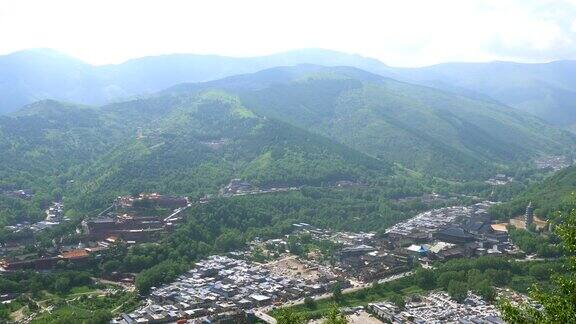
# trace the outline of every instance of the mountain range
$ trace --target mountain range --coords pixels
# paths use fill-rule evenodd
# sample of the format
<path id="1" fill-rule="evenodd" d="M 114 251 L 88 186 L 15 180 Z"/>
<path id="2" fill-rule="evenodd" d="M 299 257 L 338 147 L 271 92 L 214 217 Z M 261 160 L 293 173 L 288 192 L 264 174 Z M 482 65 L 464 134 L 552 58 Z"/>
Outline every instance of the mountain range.
<path id="1" fill-rule="evenodd" d="M 0 186 L 51 188 L 71 187 L 86 209 L 94 209 L 118 195 L 132 192 L 157 191 L 198 196 L 214 192 L 232 178 L 243 178 L 259 186 L 321 185 L 345 179 L 362 183 L 384 182 L 408 169 L 420 174 L 451 180 L 484 180 L 495 173 L 510 170 L 515 166 L 530 163 L 535 156 L 557 154 L 570 155 L 576 147 L 576 137 L 570 133 L 550 126 L 536 118 L 492 101 L 476 99 L 429 87 L 402 82 L 352 67 L 327 67 L 315 65 L 299 65 L 292 67 L 280 67 L 208 82 L 181 84 L 147 97 L 95 107 L 48 100 L 33 103 L 8 116 L 0 116 L 0 166 Z"/>
<path id="2" fill-rule="evenodd" d="M 309 65 L 302 65 L 295 67 L 283 67 L 270 69 L 252 74 L 235 76 L 216 81 L 197 84 L 181 84 L 162 93 L 186 93 L 216 88 L 234 92 L 250 107 L 259 113 L 281 120 L 325 136 L 383 161 L 398 162 L 411 169 L 428 172 L 446 178 L 482 178 L 495 170 L 499 164 L 505 165 L 515 161 L 529 160 L 543 152 L 563 154 L 570 154 L 566 148 L 570 147 L 574 137 L 544 124 L 536 118 L 492 101 L 481 100 L 431 88 L 398 81 L 351 67 L 325 67 Z"/>
<path id="3" fill-rule="evenodd" d="M 419 84 L 477 99 L 498 102 L 534 115 L 552 124 L 572 129 L 576 123 L 576 111 L 573 107 L 576 97 L 576 61 L 560 61 L 542 64 L 527 64 L 507 62 L 473 63 L 449 63 L 419 68 L 393 68 L 375 59 L 320 49 L 306 49 L 259 57 L 237 58 L 209 55 L 178 54 L 146 57 L 127 61 L 121 64 L 98 66 L 93 66 L 52 50 L 39 49 L 18 52 L 0 57 L 0 113 L 10 113 L 25 105 L 41 99 L 51 99 L 98 105 L 149 95 L 180 83 L 210 81 L 240 74 L 252 73 L 273 67 L 306 64 L 330 66 L 352 66 L 379 75 L 411 83 Z"/>

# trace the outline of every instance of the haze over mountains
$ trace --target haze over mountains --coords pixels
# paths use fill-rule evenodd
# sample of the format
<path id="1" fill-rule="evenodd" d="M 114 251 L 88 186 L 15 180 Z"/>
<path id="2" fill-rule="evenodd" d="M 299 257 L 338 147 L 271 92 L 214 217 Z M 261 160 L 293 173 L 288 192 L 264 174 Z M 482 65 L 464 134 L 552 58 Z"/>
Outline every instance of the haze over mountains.
<path id="1" fill-rule="evenodd" d="M 576 100 L 576 61 L 560 61 L 543 64 L 526 64 L 507 62 L 477 63 L 449 63 L 420 68 L 392 68 L 377 60 L 328 50 L 307 49 L 259 57 L 236 58 L 208 55 L 180 54 L 147 57 L 130 60 L 118 65 L 93 66 L 51 50 L 30 50 L 18 52 L 0 57 L 0 113 L 10 113 L 24 105 L 42 99 L 53 99 L 95 105 L 99 105 L 132 97 L 147 95 L 184 82 L 201 82 L 220 79 L 228 76 L 255 72 L 272 67 L 311 64 L 330 66 L 351 66 L 376 74 L 407 82 L 421 84 L 478 99 L 497 101 L 532 114 L 558 126 L 573 128 L 576 121 L 576 111 L 573 104 Z"/>

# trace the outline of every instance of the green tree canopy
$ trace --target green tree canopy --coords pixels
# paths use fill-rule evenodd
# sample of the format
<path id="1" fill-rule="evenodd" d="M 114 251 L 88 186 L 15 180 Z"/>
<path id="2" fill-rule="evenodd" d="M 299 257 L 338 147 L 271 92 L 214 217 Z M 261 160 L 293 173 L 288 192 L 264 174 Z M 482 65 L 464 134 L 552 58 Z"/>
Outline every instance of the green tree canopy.
<path id="1" fill-rule="evenodd" d="M 569 268 L 566 274 L 557 274 L 552 277 L 553 285 L 550 291 L 546 291 L 535 285 L 530 291 L 530 296 L 537 304 L 541 305 L 542 310 L 537 309 L 532 303 L 528 304 L 513 305 L 508 299 L 501 299 L 499 305 L 505 320 L 510 323 L 576 323 L 576 257 L 572 256 L 570 260 Z M 556 233 L 561 239 L 566 250 L 573 255 L 576 253 L 576 208 L 563 217 L 563 223 L 557 227 Z M 543 275 L 540 269 L 534 271 L 539 275 Z"/>
<path id="2" fill-rule="evenodd" d="M 332 304 L 327 314 L 326 319 L 324 323 L 327 324 L 346 324 L 349 322 L 348 321 L 345 315 L 339 311 L 338 306 L 337 304 Z"/>

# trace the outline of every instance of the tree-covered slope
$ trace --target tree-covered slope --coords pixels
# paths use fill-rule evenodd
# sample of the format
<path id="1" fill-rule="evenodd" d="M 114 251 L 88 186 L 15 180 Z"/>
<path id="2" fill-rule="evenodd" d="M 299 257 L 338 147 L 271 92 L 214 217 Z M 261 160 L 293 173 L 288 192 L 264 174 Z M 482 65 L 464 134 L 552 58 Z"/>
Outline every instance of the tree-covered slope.
<path id="1" fill-rule="evenodd" d="M 53 200 L 61 198 L 63 192 L 71 186 L 73 179 L 70 175 L 89 166 L 99 155 L 104 154 L 112 147 L 124 140 L 128 130 L 123 125 L 104 115 L 96 108 L 45 100 L 30 105 L 19 111 L 17 115 L 0 117 L 0 224 L 20 222 L 26 220 L 38 221 L 45 217 L 42 212 Z M 4 192 L 22 189 L 33 192 L 33 198 L 29 200 L 11 197 Z"/>
<path id="2" fill-rule="evenodd" d="M 7 185 L 25 187 L 30 187 L 44 179 L 48 180 L 62 175 L 70 169 L 87 163 L 100 154 L 106 152 L 109 147 L 116 144 L 122 137 L 126 130 L 122 126 L 104 115 L 96 108 L 45 100 L 30 105 L 19 111 L 17 115 L 0 117 L 0 176 L 0 185 Z"/>
<path id="3" fill-rule="evenodd" d="M 177 54 L 153 56 L 134 59 L 118 64 L 94 66 L 49 49 L 33 49 L 0 56 L 0 114 L 12 112 L 24 105 L 43 99 L 51 99 L 95 105 L 99 105 L 132 97 L 151 94 L 184 82 L 202 82 L 244 73 L 251 73 L 278 66 L 288 66 L 307 63 L 331 66 L 354 66 L 376 72 L 385 72 L 388 68 L 378 60 L 333 51 L 318 49 L 297 50 L 264 56 L 239 58 L 214 55 Z"/>
<path id="4" fill-rule="evenodd" d="M 77 106 L 51 101 L 43 101 L 27 107 L 14 116 L 1 118 L 0 129 L 3 135 L 0 139 L 0 147 L 5 148 L 0 169 L 4 186 L 32 188 L 43 192 L 64 191 L 84 209 L 98 208 L 116 196 L 133 192 L 150 191 L 198 196 L 213 192 L 233 178 L 243 178 L 259 186 L 319 185 L 340 180 L 366 180 L 391 174 L 391 165 L 368 156 L 319 135 L 311 133 L 283 122 L 262 116 L 245 107 L 237 97 L 223 91 L 207 91 L 197 93 L 137 100 L 96 108 Z"/>
<path id="5" fill-rule="evenodd" d="M 498 101 L 537 116 L 553 124 L 568 127 L 576 127 L 576 115 L 573 103 L 576 98 L 576 63 L 572 61 L 560 61 L 543 64 L 527 64 L 508 62 L 470 63 L 448 63 L 418 68 L 396 68 L 387 66 L 378 60 L 334 51 L 318 49 L 303 49 L 265 56 L 238 58 L 213 55 L 179 54 L 153 56 L 133 59 L 120 64 L 100 66 L 93 66 L 51 50 L 28 50 L 0 56 L 0 113 L 11 112 L 26 104 L 43 99 L 52 99 L 98 105 L 131 97 L 147 95 L 184 82 L 203 82 L 280 66 L 292 66 L 300 64 L 314 64 L 328 66 L 351 66 L 377 74 L 412 83 L 422 84 L 446 91 L 486 101 Z"/>
<path id="6" fill-rule="evenodd" d="M 511 217 L 523 214 L 528 203 L 532 202 L 537 216 L 544 218 L 549 218 L 554 216 L 554 212 L 560 211 L 569 212 L 576 207 L 575 203 L 576 193 L 576 165 L 557 172 L 552 176 L 538 183 L 531 185 L 528 189 L 514 197 L 511 201 L 494 208 L 494 213 L 503 218 Z"/>
<path id="7" fill-rule="evenodd" d="M 200 195 L 214 191 L 232 178 L 241 177 L 261 186 L 310 184 L 314 185 L 346 179 L 367 181 L 390 174 L 391 164 L 396 163 L 428 175 L 457 180 L 483 180 L 497 172 L 544 154 L 571 154 L 575 144 L 574 136 L 546 125 L 539 120 L 498 104 L 396 81 L 353 68 L 304 65 L 271 69 L 206 83 L 180 85 L 155 96 L 95 108 L 42 100 L 9 117 L 0 118 L 0 146 L 5 152 L 0 170 L 3 185 L 38 188 L 52 192 L 66 191 L 75 197 L 82 197 L 83 208 L 93 208 L 119 194 L 140 191 L 160 191 L 168 193 Z"/>
<path id="8" fill-rule="evenodd" d="M 346 67 L 323 67 L 306 65 L 271 69 L 248 75 L 236 76 L 208 83 L 183 85 L 168 89 L 168 93 L 186 93 L 208 88 L 224 88 L 239 94 L 245 105 L 261 114 L 282 120 L 329 137 L 358 150 L 383 160 L 401 163 L 410 168 L 449 178 L 476 178 L 486 176 L 500 167 L 532 158 L 540 154 L 569 153 L 576 143 L 574 137 L 566 132 L 555 129 L 535 118 L 494 102 L 475 99 L 426 87 L 409 84 L 382 77 L 357 69 Z"/>
<path id="9" fill-rule="evenodd" d="M 576 123 L 576 61 L 557 61 L 543 64 L 525 64 L 509 62 L 474 63 L 446 63 L 423 68 L 405 69 L 395 69 L 396 74 L 409 81 L 422 83 L 441 88 L 456 87 L 483 94 L 511 106 L 539 117 L 555 125 L 572 126 Z"/>

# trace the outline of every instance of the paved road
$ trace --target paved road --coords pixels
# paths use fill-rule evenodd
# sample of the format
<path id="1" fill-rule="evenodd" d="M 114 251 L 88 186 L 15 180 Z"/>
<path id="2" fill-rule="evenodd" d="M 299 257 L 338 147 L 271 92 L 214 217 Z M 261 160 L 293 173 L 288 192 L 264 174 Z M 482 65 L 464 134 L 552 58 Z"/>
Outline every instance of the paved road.
<path id="1" fill-rule="evenodd" d="M 535 258 L 514 259 L 516 260 L 514 261 L 521 262 L 526 262 L 543 261 L 555 261 L 561 259 L 557 257 L 547 258 L 533 257 Z"/>
<path id="2" fill-rule="evenodd" d="M 276 324 L 276 320 L 271 316 L 266 313 L 273 309 L 272 306 L 267 306 L 254 311 L 255 315 L 267 323 L 272 324 Z M 379 283 L 383 283 L 399 279 L 413 274 L 412 270 L 407 272 L 401 273 L 384 278 L 378 281 Z M 350 293 L 364 289 L 370 287 L 373 283 L 366 283 L 358 286 L 347 288 L 342 290 L 342 294 Z M 299 305 L 304 303 L 304 299 L 300 299 L 298 300 L 292 301 L 285 303 L 280 306 L 281 308 L 294 306 Z M 332 297 L 332 293 L 325 293 L 325 294 L 313 296 L 311 298 L 316 301 Z"/>
<path id="3" fill-rule="evenodd" d="M 254 313 L 256 316 L 267 323 L 272 324 L 276 324 L 277 322 L 277 320 L 273 317 L 267 314 L 262 311 L 258 310 L 257 309 Z"/>
<path id="4" fill-rule="evenodd" d="M 91 278 L 92 280 L 99 283 L 104 284 L 114 285 L 122 288 L 128 291 L 134 291 L 135 289 L 135 285 L 114 281 L 107 280 L 102 278 L 92 277 Z"/>
<path id="5" fill-rule="evenodd" d="M 411 271 L 406 272 L 390 276 L 382 279 L 377 282 L 383 283 L 399 279 L 410 275 L 414 272 Z M 361 290 L 366 288 L 371 287 L 372 283 L 366 283 L 358 286 L 347 288 L 342 290 L 342 294 L 350 293 Z M 292 306 L 299 305 L 304 303 L 304 299 L 300 299 L 298 300 L 285 303 L 280 307 L 287 307 Z M 312 296 L 312 299 L 316 300 L 316 301 L 332 297 L 332 293 L 326 293 L 321 295 Z"/>

